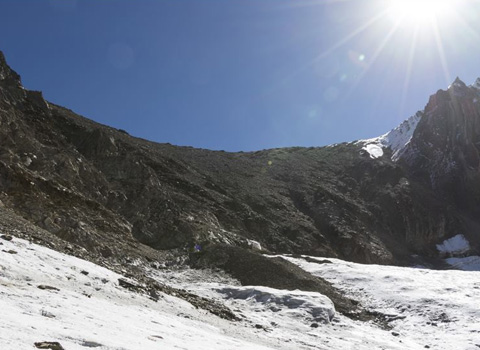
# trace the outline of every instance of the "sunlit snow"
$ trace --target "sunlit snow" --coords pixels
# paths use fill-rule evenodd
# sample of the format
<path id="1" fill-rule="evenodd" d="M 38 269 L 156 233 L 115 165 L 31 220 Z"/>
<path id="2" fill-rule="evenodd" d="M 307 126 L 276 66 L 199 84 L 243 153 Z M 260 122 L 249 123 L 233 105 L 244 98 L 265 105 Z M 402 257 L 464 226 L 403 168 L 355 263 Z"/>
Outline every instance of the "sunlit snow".
<path id="1" fill-rule="evenodd" d="M 251 307 L 255 308 L 259 305 L 263 305 L 269 309 L 277 313 L 277 317 L 285 316 L 298 318 L 300 320 L 311 320 L 311 322 L 329 323 L 333 318 L 335 314 L 335 309 L 331 300 L 325 296 L 315 292 L 293 291 L 280 290 L 266 287 L 236 287 L 232 286 L 218 289 L 219 293 L 224 294 L 229 299 L 245 300 L 249 302 Z"/>
<path id="2" fill-rule="evenodd" d="M 14 242 L 6 242 L 0 247 L 5 250 L 14 250 L 17 254 L 0 252 L 0 349 L 5 350 L 32 349 L 35 342 L 46 341 L 59 341 L 66 350 L 86 349 L 85 344 L 100 344 L 97 348 L 102 350 L 179 349 L 272 349 L 273 347 L 262 345 L 252 337 L 245 336 L 230 323 L 208 313 L 194 309 L 192 305 L 180 299 L 165 295 L 156 303 L 143 296 L 128 291 L 118 286 L 119 275 L 97 265 L 38 246 L 15 238 Z M 59 289 L 57 290 L 43 290 L 38 288 L 39 284 Z M 89 275 L 84 275 L 80 271 L 86 271 Z"/>
<path id="3" fill-rule="evenodd" d="M 376 144 L 369 144 L 361 148 L 368 152 L 370 156 L 370 158 L 375 159 L 383 156 L 383 151 L 382 147 Z"/>
<path id="4" fill-rule="evenodd" d="M 332 264 L 318 264 L 299 259 L 287 258 L 306 270 L 331 282 L 337 287 L 356 299 L 372 310 L 391 315 L 393 331 L 404 341 L 404 349 L 412 349 L 417 347 L 406 346 L 408 342 L 422 348 L 427 347 L 437 350 L 450 350 L 454 349 L 471 350 L 480 348 L 480 272 L 468 272 L 452 270 L 446 271 L 440 271 L 399 267 L 355 264 L 331 258 Z"/>
<path id="5" fill-rule="evenodd" d="M 389 132 L 379 137 L 366 140 L 361 140 L 357 142 L 365 145 L 363 149 L 367 150 L 370 154 L 371 158 L 378 158 L 378 149 L 382 150 L 382 148 L 390 148 L 392 152 L 392 160 L 394 161 L 398 160 L 405 150 L 405 148 L 410 141 L 417 126 L 424 112 L 417 112 L 417 113 Z M 369 151 L 373 149 L 373 152 Z"/>
<path id="6" fill-rule="evenodd" d="M 318 293 L 298 291 L 286 291 L 256 286 L 239 286 L 238 282 L 217 271 L 200 271 L 187 268 L 158 269 L 144 267 L 147 274 L 162 283 L 166 283 L 224 303 L 242 319 L 234 322 L 221 319 L 182 300 L 168 295 L 162 295 L 157 303 L 144 296 L 119 287 L 118 282 L 120 275 L 88 262 L 18 239 L 0 245 L 0 349 L 5 350 L 32 349 L 35 341 L 58 341 L 68 350 L 85 349 L 93 346 L 101 350 L 187 349 L 308 349 L 343 350 L 398 349 L 419 350 L 428 346 L 432 349 L 447 350 L 453 349 L 472 350 L 480 347 L 480 329 L 477 324 L 480 317 L 480 272 L 438 271 L 396 267 L 355 264 L 333 259 L 331 264 L 312 263 L 301 259 L 286 258 L 305 269 L 330 281 L 344 293 L 361 302 L 365 307 L 386 315 L 387 328 L 371 322 L 355 321 L 335 312 L 329 299 Z M 39 285 L 54 287 L 58 289 L 38 289 Z"/>

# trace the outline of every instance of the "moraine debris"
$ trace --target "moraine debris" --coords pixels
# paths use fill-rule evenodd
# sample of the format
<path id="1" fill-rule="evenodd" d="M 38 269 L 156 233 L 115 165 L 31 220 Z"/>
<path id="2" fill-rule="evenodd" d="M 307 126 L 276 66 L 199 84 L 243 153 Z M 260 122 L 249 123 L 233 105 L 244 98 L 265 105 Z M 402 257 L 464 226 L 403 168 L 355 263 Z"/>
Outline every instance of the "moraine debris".
<path id="1" fill-rule="evenodd" d="M 4 235 L 0 235 L 0 238 L 7 241 L 12 241 L 13 237 L 11 235 L 7 235 L 3 234 Z"/>
<path id="2" fill-rule="evenodd" d="M 38 285 L 37 288 L 43 290 L 50 290 L 59 291 L 61 290 L 57 288 L 52 286 L 46 285 Z"/>
<path id="3" fill-rule="evenodd" d="M 35 342 L 34 344 L 36 348 L 41 349 L 60 350 L 65 350 L 62 345 L 58 342 L 49 342 L 43 341 L 45 342 Z"/>

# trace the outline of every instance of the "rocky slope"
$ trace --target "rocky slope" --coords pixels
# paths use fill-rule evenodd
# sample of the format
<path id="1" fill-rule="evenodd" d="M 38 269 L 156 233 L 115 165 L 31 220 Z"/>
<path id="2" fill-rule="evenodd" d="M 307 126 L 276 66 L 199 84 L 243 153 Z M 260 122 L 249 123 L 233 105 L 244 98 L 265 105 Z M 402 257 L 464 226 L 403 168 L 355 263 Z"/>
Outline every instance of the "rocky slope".
<path id="1" fill-rule="evenodd" d="M 480 121 L 479 90 L 457 81 L 446 91 L 438 91 L 430 100 L 424 112 L 417 115 L 415 123 L 406 125 L 410 136 L 403 142 L 385 142 L 386 138 L 355 142 L 320 148 L 284 148 L 245 153 L 231 153 L 160 144 L 132 137 L 124 131 L 101 125 L 43 99 L 41 93 L 23 89 L 18 73 L 11 70 L 0 52 L 0 205 L 12 210 L 35 225 L 103 257 L 118 255 L 131 248 L 141 250 L 142 244 L 157 249 L 189 250 L 194 243 L 220 243 L 248 247 L 259 247 L 270 252 L 299 253 L 336 257 L 361 262 L 409 264 L 412 254 L 435 258 L 438 254 L 435 244 L 461 233 L 470 241 L 472 252 L 479 251 L 479 162 Z M 405 130 L 396 128 L 398 136 Z"/>

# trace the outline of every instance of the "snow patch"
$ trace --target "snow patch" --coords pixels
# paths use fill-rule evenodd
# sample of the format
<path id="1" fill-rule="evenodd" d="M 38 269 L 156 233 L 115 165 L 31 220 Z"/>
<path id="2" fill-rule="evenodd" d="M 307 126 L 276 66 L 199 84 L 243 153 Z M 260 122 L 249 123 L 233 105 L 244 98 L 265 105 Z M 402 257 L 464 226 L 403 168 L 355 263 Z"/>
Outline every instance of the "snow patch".
<path id="1" fill-rule="evenodd" d="M 261 251 L 262 251 L 262 249 L 261 245 L 258 241 L 247 239 L 247 243 L 250 248 L 254 250 Z"/>
<path id="2" fill-rule="evenodd" d="M 451 258 L 445 259 L 446 262 L 453 267 L 460 270 L 467 271 L 480 271 L 480 256 L 468 256 L 470 257 L 456 258 Z"/>
<path id="3" fill-rule="evenodd" d="M 461 234 L 460 234 L 446 240 L 441 244 L 437 244 L 437 249 L 440 253 L 447 254 L 460 254 L 468 252 L 470 250 L 470 246 L 468 240 Z"/>
<path id="4" fill-rule="evenodd" d="M 375 159 L 383 156 L 383 151 L 382 147 L 376 144 L 369 144 L 365 146 L 362 149 L 367 151 L 370 155 L 370 158 Z"/>
<path id="5" fill-rule="evenodd" d="M 244 300 L 248 301 L 253 307 L 258 308 L 264 311 L 269 310 L 277 313 L 277 317 L 293 317 L 300 320 L 310 319 L 315 322 L 330 323 L 335 314 L 335 309 L 331 300 L 327 297 L 321 294 L 313 292 L 279 290 L 265 287 L 230 287 L 217 290 L 221 293 L 225 294 L 228 298 Z"/>
<path id="6" fill-rule="evenodd" d="M 375 154 L 379 154 L 378 147 L 383 152 L 382 148 L 390 148 L 392 151 L 392 160 L 397 161 L 404 152 L 406 147 L 410 142 L 413 136 L 415 130 L 419 122 L 423 115 L 423 112 L 417 112 L 417 113 L 389 132 L 379 137 L 371 139 L 358 141 L 357 143 L 361 143 L 365 145 L 363 149 L 367 150 L 372 158 L 379 158 L 373 155 L 368 149 L 374 150 Z"/>

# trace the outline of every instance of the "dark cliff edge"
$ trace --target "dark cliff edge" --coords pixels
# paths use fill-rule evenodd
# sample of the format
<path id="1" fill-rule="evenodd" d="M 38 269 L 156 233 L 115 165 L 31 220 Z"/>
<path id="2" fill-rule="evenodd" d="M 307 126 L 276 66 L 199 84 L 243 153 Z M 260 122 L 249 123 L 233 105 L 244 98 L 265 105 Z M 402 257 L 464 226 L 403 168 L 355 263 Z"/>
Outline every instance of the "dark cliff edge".
<path id="1" fill-rule="evenodd" d="M 432 97 L 410 143 L 399 161 L 391 161 L 391 151 L 386 148 L 384 156 L 372 160 L 359 143 L 347 143 L 321 148 L 289 148 L 233 153 L 159 144 L 130 136 L 124 131 L 101 125 L 45 100 L 39 92 L 28 91 L 22 87 L 19 75 L 10 69 L 0 52 L 0 205 L 10 209 L 32 223 L 66 241 L 77 244 L 94 253 L 109 256 L 122 247 L 143 244 L 159 250 L 174 249 L 189 250 L 195 242 L 204 245 L 215 243 L 258 248 L 257 242 L 268 252 L 305 254 L 340 258 L 360 262 L 390 264 L 409 264 L 413 254 L 431 258 L 438 257 L 435 245 L 460 232 L 470 239 L 473 251 L 479 251 L 480 209 L 479 153 L 480 141 L 480 110 L 475 89 L 459 84 L 446 91 L 440 91 Z"/>

